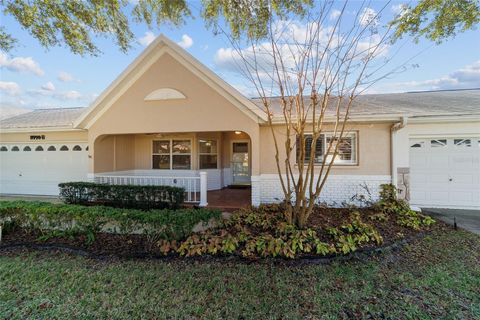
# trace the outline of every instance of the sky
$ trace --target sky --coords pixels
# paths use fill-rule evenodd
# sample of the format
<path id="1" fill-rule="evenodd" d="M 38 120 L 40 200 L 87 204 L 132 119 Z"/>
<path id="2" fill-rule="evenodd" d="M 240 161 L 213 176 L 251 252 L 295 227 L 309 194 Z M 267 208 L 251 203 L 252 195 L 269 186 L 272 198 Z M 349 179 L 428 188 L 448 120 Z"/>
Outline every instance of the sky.
<path id="1" fill-rule="evenodd" d="M 103 53 L 99 57 L 74 55 L 65 47 L 44 48 L 11 18 L 0 14 L 0 23 L 19 40 L 18 46 L 9 53 L 0 52 L 0 117 L 4 118 L 13 114 L 39 108 L 76 107 L 86 107 L 135 59 L 156 36 L 162 33 L 177 43 L 204 64 L 244 94 L 250 96 L 254 95 L 246 80 L 233 68 L 235 64 L 231 56 L 225 54 L 231 46 L 227 39 L 221 35 L 216 35 L 206 27 L 200 18 L 190 19 L 181 27 L 163 26 L 156 30 L 148 30 L 145 25 L 132 25 L 137 41 L 127 53 L 122 53 L 115 45 L 112 39 L 100 39 L 96 42 Z M 472 88 L 480 88 L 480 30 L 470 30 L 438 45 L 423 39 L 416 43 L 407 37 L 387 50 L 391 54 L 396 53 L 391 66 L 407 63 L 405 70 L 381 81 L 369 89 L 367 93 L 381 93 Z M 388 21 L 398 12 L 401 2 L 392 2 L 384 12 L 382 19 Z M 384 5 L 380 0 L 371 4 L 372 11 Z M 350 15 L 355 18 L 353 9 Z"/>

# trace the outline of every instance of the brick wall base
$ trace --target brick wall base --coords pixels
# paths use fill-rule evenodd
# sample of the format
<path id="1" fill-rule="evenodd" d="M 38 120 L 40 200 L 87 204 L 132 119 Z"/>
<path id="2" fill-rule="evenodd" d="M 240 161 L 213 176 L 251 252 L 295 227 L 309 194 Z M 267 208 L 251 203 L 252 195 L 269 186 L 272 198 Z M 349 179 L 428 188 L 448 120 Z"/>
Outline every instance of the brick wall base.
<path id="1" fill-rule="evenodd" d="M 326 203 L 332 206 L 340 206 L 346 202 L 361 205 L 359 201 L 352 201 L 352 197 L 356 195 L 367 195 L 366 186 L 374 200 L 378 199 L 381 184 L 391 183 L 391 176 L 383 175 L 330 175 L 327 181 L 318 201 L 320 203 Z M 263 174 L 258 176 L 252 176 L 252 205 L 281 202 L 284 198 L 279 177 L 275 174 Z"/>

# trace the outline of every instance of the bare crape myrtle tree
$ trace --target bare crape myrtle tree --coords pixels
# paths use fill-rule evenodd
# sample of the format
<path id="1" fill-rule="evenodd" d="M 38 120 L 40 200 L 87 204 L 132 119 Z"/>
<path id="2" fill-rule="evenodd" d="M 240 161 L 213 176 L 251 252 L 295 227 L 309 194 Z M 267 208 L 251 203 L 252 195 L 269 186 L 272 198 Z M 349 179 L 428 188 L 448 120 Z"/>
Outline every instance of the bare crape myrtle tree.
<path id="1" fill-rule="evenodd" d="M 273 18 L 269 21 L 266 36 L 253 40 L 241 39 L 229 37 L 232 57 L 241 73 L 258 95 L 257 103 L 262 107 L 268 116 L 268 124 L 273 137 L 277 170 L 286 203 L 285 220 L 302 228 L 306 223 L 325 186 L 335 160 L 342 148 L 351 141 L 346 139 L 351 109 L 355 108 L 357 96 L 395 70 L 385 71 L 391 59 L 389 52 L 392 31 L 390 25 L 382 22 L 382 12 L 391 9 L 387 2 L 380 11 L 370 8 L 367 1 L 360 6 L 356 1 L 353 9 L 348 2 L 342 3 L 342 8 L 333 9 L 333 5 L 339 2 L 325 1 L 303 17 L 293 20 Z M 321 146 L 323 156 L 316 155 L 317 143 L 328 130 L 328 137 Z"/>

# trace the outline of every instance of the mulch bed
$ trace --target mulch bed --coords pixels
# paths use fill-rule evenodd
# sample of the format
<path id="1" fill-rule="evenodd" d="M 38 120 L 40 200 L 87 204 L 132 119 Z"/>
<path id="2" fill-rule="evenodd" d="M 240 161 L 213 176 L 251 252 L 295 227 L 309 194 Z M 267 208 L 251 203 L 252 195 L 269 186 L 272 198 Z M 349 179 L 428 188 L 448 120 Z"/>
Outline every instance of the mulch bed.
<path id="1" fill-rule="evenodd" d="M 144 235 L 122 235 L 107 233 L 99 233 L 95 235 L 95 240 L 89 245 L 85 236 L 67 237 L 54 237 L 44 240 L 39 240 L 40 234 L 24 229 L 17 229 L 4 234 L 0 247 L 0 253 L 22 248 L 35 249 L 59 250 L 94 258 L 151 259 L 175 259 L 176 255 L 165 257 L 158 246 L 152 245 Z M 299 263 L 328 263 L 335 260 L 348 260 L 354 258 L 362 258 L 380 254 L 385 251 L 395 250 L 431 231 L 447 227 L 439 221 L 427 231 L 420 232 L 400 226 L 390 219 L 386 221 L 372 220 L 368 217 L 375 213 L 368 209 L 355 209 L 360 213 L 362 220 L 374 226 L 380 233 L 384 239 L 384 243 L 380 247 L 372 244 L 363 246 L 353 253 L 346 256 L 328 256 L 302 255 L 295 259 Z M 309 227 L 316 229 L 320 239 L 327 241 L 331 240 L 325 230 L 329 227 L 340 227 L 351 214 L 353 210 L 346 208 L 333 209 L 329 208 L 317 208 L 310 219 Z M 196 260 L 232 260 L 255 261 L 260 259 L 249 259 L 233 255 L 227 256 L 213 256 L 190 258 Z M 268 260 L 285 261 L 285 259 L 266 259 Z"/>

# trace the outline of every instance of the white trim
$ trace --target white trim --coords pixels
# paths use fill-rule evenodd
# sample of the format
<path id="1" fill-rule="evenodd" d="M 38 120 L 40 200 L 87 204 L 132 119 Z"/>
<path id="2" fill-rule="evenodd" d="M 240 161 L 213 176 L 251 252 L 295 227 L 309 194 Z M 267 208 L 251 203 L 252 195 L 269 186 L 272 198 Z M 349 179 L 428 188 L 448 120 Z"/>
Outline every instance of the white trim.
<path id="1" fill-rule="evenodd" d="M 147 95 L 144 99 L 144 101 L 152 101 L 165 100 L 169 100 L 186 99 L 186 96 L 181 92 L 175 89 L 169 88 L 162 88 L 153 91 Z"/>

